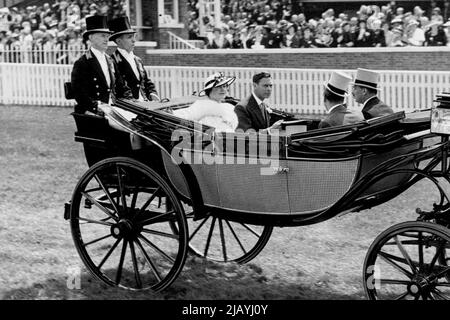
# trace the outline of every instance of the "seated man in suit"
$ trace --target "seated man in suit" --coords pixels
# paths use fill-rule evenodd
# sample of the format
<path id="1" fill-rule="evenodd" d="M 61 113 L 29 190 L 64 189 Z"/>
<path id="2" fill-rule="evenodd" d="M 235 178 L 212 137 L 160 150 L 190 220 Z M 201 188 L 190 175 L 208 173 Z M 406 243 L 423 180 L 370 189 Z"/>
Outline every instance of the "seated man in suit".
<path id="1" fill-rule="evenodd" d="M 131 92 L 116 69 L 113 60 L 105 53 L 108 47 L 108 39 L 111 33 L 107 26 L 106 16 L 90 16 L 86 18 L 86 30 L 82 37 L 90 42 L 90 49 L 75 62 L 71 75 L 71 84 L 74 96 L 77 103 L 75 107 L 75 112 L 80 113 L 102 114 L 101 110 L 97 109 L 98 105 L 102 103 L 108 104 L 115 101 L 116 98 L 131 98 Z"/>
<path id="2" fill-rule="evenodd" d="M 393 112 L 392 108 L 387 105 L 377 97 L 378 87 L 378 82 L 379 74 L 376 72 L 370 70 L 358 68 L 353 87 L 352 93 L 354 98 L 357 103 L 363 104 L 362 114 L 366 120 L 373 118 L 382 116 L 392 114 Z"/>
<path id="3" fill-rule="evenodd" d="M 271 96 L 273 84 L 272 79 L 270 74 L 266 72 L 261 72 L 253 76 L 253 89 L 252 94 L 238 103 L 235 108 L 238 119 L 238 123 L 237 130 L 244 131 L 250 130 L 257 131 L 261 133 L 270 133 L 271 130 L 280 129 L 281 127 L 282 120 L 279 120 L 274 123 L 272 123 L 268 105 L 263 101 Z"/>
<path id="4" fill-rule="evenodd" d="M 342 125 L 351 124 L 364 120 L 362 115 L 348 109 L 344 101 L 347 94 L 347 88 L 352 79 L 349 75 L 341 72 L 333 72 L 328 82 L 325 83 L 324 98 L 324 104 L 327 111 L 327 115 L 319 124 L 318 128 L 323 128 Z"/>
<path id="5" fill-rule="evenodd" d="M 134 99 L 154 101 L 160 101 L 155 85 L 150 79 L 144 67 L 143 61 L 134 54 L 135 38 L 136 31 L 132 29 L 128 17 L 120 17 L 109 21 L 108 26 L 113 33 L 109 39 L 117 44 L 117 49 L 112 55 L 112 57 L 116 63 L 119 71 L 122 77 L 130 88 Z"/>

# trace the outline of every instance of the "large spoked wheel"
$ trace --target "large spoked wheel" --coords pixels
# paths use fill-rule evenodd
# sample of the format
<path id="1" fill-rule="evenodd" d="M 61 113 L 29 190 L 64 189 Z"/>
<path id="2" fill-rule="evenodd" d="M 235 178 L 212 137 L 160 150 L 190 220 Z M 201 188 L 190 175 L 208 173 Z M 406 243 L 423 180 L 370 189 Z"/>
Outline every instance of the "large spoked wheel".
<path id="1" fill-rule="evenodd" d="M 405 222 L 394 226 L 386 230 L 377 237 L 369 249 L 364 263 L 363 274 L 364 286 L 366 294 L 369 299 L 391 300 L 395 299 L 420 300 L 450 300 L 450 268 L 448 262 L 450 247 L 450 230 L 440 225 L 427 222 Z"/>
<path id="2" fill-rule="evenodd" d="M 142 289 L 162 290 L 171 284 L 182 270 L 188 250 L 187 224 L 183 207 L 167 183 L 152 169 L 137 161 L 127 158 L 111 158 L 100 162 L 89 169 L 79 181 L 72 197 L 70 222 L 74 241 L 79 254 L 85 265 L 93 275 L 109 285 L 137 290 Z M 172 226 L 176 226 L 178 232 L 174 232 Z"/>
<path id="3" fill-rule="evenodd" d="M 241 264 L 247 263 L 256 257 L 263 249 L 269 240 L 273 230 L 273 226 L 264 226 L 250 225 L 243 223 L 234 222 L 219 218 L 210 213 L 205 218 L 194 221 L 194 213 L 190 207 L 185 206 L 186 216 L 188 222 L 189 236 L 189 246 L 190 252 L 197 256 L 211 261 L 220 262 L 235 262 Z"/>

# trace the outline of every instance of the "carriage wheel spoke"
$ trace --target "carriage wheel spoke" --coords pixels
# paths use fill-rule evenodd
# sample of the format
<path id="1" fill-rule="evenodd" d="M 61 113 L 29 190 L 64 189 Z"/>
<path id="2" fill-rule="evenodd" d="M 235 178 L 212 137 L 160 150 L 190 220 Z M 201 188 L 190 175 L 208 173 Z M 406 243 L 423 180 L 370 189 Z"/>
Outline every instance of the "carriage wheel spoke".
<path id="1" fill-rule="evenodd" d="M 229 221 L 227 220 L 224 221 L 227 223 L 227 224 L 234 237 L 242 250 L 245 255 L 247 252 L 241 242 L 231 225 Z"/>
<path id="2" fill-rule="evenodd" d="M 444 274 L 448 272 L 450 273 L 450 266 L 446 267 L 444 267 L 444 269 L 438 272 L 435 276 L 437 278 L 439 278 Z"/>
<path id="3" fill-rule="evenodd" d="M 118 217 L 117 217 L 106 208 L 99 203 L 99 202 L 87 193 L 85 192 L 80 193 L 87 199 L 90 201 L 102 211 L 110 217 L 116 221 L 118 221 Z"/>
<path id="4" fill-rule="evenodd" d="M 138 245 L 139 248 L 144 256 L 150 267 L 155 276 L 159 282 L 163 279 L 162 278 L 157 269 L 155 265 L 152 261 L 143 247 L 139 239 L 137 239 L 135 240 Z"/>
<path id="5" fill-rule="evenodd" d="M 259 238 L 261 235 L 259 234 L 254 230 L 245 224 L 241 223 L 240 224 L 248 230 L 257 237 Z"/>
<path id="6" fill-rule="evenodd" d="M 403 256 L 406 260 L 414 275 L 415 274 L 417 273 L 417 269 L 416 268 L 413 264 L 409 255 L 406 250 L 402 244 L 402 243 L 398 237 L 399 236 L 395 236 L 395 240 L 397 244 L 398 249 L 399 249 Z"/>
<path id="7" fill-rule="evenodd" d="M 418 237 L 418 246 L 419 264 L 419 270 L 420 270 L 424 269 L 422 268 L 424 263 L 423 252 L 422 232 L 420 231 L 419 230 Z"/>
<path id="8" fill-rule="evenodd" d="M 207 240 L 205 247 L 204 256 L 207 257 L 207 254 L 209 249 L 210 243 L 214 229 L 216 219 L 218 218 L 214 217 L 213 217 L 210 228 L 208 235 Z"/>
<path id="9" fill-rule="evenodd" d="M 432 290 L 433 291 L 429 293 L 432 293 L 440 298 L 440 299 L 445 300 L 449 300 L 450 298 L 449 296 L 443 293 L 439 290 L 435 288 L 436 289 Z"/>
<path id="10" fill-rule="evenodd" d="M 139 272 L 136 255 L 134 245 L 132 241 L 130 241 L 130 249 L 132 258 L 133 266 L 137 288 L 142 288 L 142 283 Z"/>
<path id="11" fill-rule="evenodd" d="M 409 293 L 408 291 L 405 292 L 395 298 L 394 300 L 401 300 L 405 298 Z"/>
<path id="12" fill-rule="evenodd" d="M 106 235 L 102 237 L 98 238 L 87 243 L 85 243 L 82 245 L 86 247 L 88 246 L 104 239 L 108 238 L 112 236 L 113 235 L 109 234 L 107 235 Z"/>
<path id="13" fill-rule="evenodd" d="M 94 177 L 101 188 L 104 192 L 110 202 L 114 208 L 116 214 L 117 212 L 118 214 L 118 209 L 116 204 L 112 198 L 111 194 L 110 193 L 104 185 L 101 180 L 98 176 L 97 173 Z"/>
<path id="14" fill-rule="evenodd" d="M 145 237 L 141 235 L 138 237 L 143 240 L 146 244 L 152 248 L 165 258 L 172 263 L 176 262 L 175 261 L 173 258 L 168 255 L 162 250 L 157 246 Z"/>
<path id="15" fill-rule="evenodd" d="M 160 236 L 174 239 L 178 240 L 179 238 L 179 236 L 175 234 L 172 234 L 164 232 L 154 230 L 146 229 L 141 229 L 143 230 L 141 231 L 146 233 Z"/>
<path id="16" fill-rule="evenodd" d="M 385 279 L 379 279 L 380 284 L 388 284 L 403 285 L 407 285 L 411 282 L 407 280 Z"/>
<path id="17" fill-rule="evenodd" d="M 400 266 L 392 260 L 391 259 L 392 257 L 396 257 L 381 251 L 380 251 L 379 253 L 380 257 L 395 268 L 402 272 L 404 274 L 409 278 L 411 279 L 413 275 L 408 271 L 402 267 Z"/>
<path id="18" fill-rule="evenodd" d="M 126 252 L 127 244 L 127 240 L 124 239 L 123 245 L 121 253 L 120 259 L 116 276 L 116 285 L 119 285 L 122 275 L 122 272 L 124 260 Z"/>
<path id="19" fill-rule="evenodd" d="M 211 216 L 206 217 L 202 222 L 201 222 L 190 236 L 189 239 L 190 242 L 196 234 L 206 222 L 209 218 Z"/>
<path id="20" fill-rule="evenodd" d="M 450 283 L 446 282 L 448 283 L 436 283 L 435 286 L 438 287 L 450 287 Z"/>
<path id="21" fill-rule="evenodd" d="M 145 210 L 155 198 L 160 190 L 161 190 L 161 187 L 158 187 L 153 193 L 150 197 L 145 203 L 142 207 L 139 212 L 139 214 L 143 213 Z"/>
<path id="22" fill-rule="evenodd" d="M 224 260 L 224 262 L 226 262 L 228 261 L 227 256 L 225 240 L 225 238 L 223 226 L 222 219 L 219 219 L 219 224 L 220 236 L 222 245 L 222 249 Z"/>
<path id="23" fill-rule="evenodd" d="M 120 172 L 120 169 L 119 164 L 116 164 L 116 170 L 118 178 L 119 191 L 122 203 L 122 205 L 124 209 L 126 214 L 128 214 L 128 210 L 125 196 L 123 184 Z"/>
<path id="24" fill-rule="evenodd" d="M 117 240 L 105 256 L 97 267 L 100 270 L 103 265 L 107 260 L 112 253 L 115 249 L 122 239 L 117 239 Z"/>
<path id="25" fill-rule="evenodd" d="M 430 263 L 429 268 L 430 271 L 433 270 L 435 264 L 440 254 L 442 254 L 444 252 L 443 250 L 445 246 L 446 242 L 445 240 L 442 240 L 438 242 L 440 243 L 432 260 Z"/>
<path id="26" fill-rule="evenodd" d="M 108 222 L 104 221 L 100 221 L 87 218 L 79 217 L 78 216 L 78 220 L 85 221 L 89 223 L 98 224 L 108 226 L 112 226 L 115 224 Z"/>
<path id="27" fill-rule="evenodd" d="M 150 218 L 139 221 L 139 223 L 143 226 L 151 224 L 153 220 L 159 219 L 165 216 L 171 217 L 174 212 L 175 211 L 169 211 L 171 212 L 167 212 L 161 213 L 157 215 Z M 168 222 L 171 219 L 167 219 Z M 163 221 L 158 221 L 161 222 Z"/>
<path id="28" fill-rule="evenodd" d="M 131 209 L 135 209 L 137 198 L 137 194 L 138 196 L 139 190 L 140 189 L 137 185 L 137 187 L 135 187 L 132 200 L 130 206 Z"/>

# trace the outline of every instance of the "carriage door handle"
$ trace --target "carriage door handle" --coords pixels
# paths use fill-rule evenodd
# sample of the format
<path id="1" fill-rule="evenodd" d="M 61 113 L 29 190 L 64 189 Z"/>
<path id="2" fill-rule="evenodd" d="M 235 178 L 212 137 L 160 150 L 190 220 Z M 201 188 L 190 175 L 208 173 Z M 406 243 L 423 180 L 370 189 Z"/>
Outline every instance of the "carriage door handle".
<path id="1" fill-rule="evenodd" d="M 274 167 L 272 168 L 275 174 L 289 173 L 287 172 L 289 172 L 289 168 L 288 167 L 284 167 L 278 166 L 280 167 Z"/>

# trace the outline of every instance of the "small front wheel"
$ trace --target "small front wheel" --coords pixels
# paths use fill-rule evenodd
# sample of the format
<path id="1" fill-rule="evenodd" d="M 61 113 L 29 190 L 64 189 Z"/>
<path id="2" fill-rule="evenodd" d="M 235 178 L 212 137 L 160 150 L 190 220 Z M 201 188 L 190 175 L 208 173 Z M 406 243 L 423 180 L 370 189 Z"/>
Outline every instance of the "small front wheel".
<path id="1" fill-rule="evenodd" d="M 365 291 L 368 298 L 372 300 L 450 300 L 450 268 L 447 260 L 450 255 L 450 230 L 440 225 L 434 223 L 413 221 L 398 224 L 391 227 L 380 234 L 371 245 L 366 256 L 363 269 L 363 278 Z"/>

